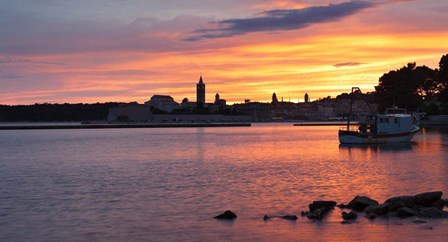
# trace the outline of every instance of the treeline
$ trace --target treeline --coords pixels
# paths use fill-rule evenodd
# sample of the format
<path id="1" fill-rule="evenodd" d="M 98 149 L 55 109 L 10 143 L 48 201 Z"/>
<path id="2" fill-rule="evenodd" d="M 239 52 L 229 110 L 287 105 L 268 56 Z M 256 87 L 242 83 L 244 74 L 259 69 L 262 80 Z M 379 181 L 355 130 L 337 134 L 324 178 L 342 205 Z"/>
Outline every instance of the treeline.
<path id="1" fill-rule="evenodd" d="M 0 121 L 5 122 L 19 122 L 23 121 L 40 122 L 68 122 L 72 121 L 75 122 L 101 120 L 107 120 L 108 112 L 109 108 L 118 106 L 125 103 L 111 102 L 106 103 L 86 104 L 48 104 L 20 105 L 14 106 L 0 105 Z"/>
<path id="2" fill-rule="evenodd" d="M 448 54 L 442 56 L 439 62 L 439 68 L 433 69 L 426 66 L 417 66 L 416 63 L 409 63 L 405 66 L 397 70 L 390 71 L 382 75 L 379 79 L 379 84 L 375 87 L 375 91 L 366 93 L 343 93 L 337 96 L 335 100 L 348 99 L 363 99 L 369 103 L 378 103 L 378 112 L 383 112 L 386 108 L 394 106 L 405 108 L 409 111 L 425 112 L 428 114 L 448 114 Z M 316 100 L 322 102 L 335 99 L 329 97 Z"/>
<path id="3" fill-rule="evenodd" d="M 383 111 L 384 109 L 393 105 L 406 108 L 411 111 L 417 111 L 426 112 L 429 114 L 448 114 L 448 54 L 442 56 L 439 62 L 439 68 L 433 69 L 426 66 L 416 66 L 416 63 L 410 63 L 400 69 L 389 72 L 380 77 L 378 86 L 375 87 L 375 93 L 376 101 L 379 105 L 379 111 Z"/>

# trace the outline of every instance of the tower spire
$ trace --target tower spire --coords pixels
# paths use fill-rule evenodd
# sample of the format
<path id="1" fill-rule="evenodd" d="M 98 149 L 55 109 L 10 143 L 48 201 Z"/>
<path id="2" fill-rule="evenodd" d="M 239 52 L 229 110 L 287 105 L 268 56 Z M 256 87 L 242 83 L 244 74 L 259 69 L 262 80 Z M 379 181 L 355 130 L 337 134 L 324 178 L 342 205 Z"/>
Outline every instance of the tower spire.
<path id="1" fill-rule="evenodd" d="M 198 83 L 197 84 L 197 98 L 196 103 L 197 101 L 197 107 L 199 108 L 203 108 L 205 103 L 205 85 L 203 81 L 202 74 L 202 72 Z"/>

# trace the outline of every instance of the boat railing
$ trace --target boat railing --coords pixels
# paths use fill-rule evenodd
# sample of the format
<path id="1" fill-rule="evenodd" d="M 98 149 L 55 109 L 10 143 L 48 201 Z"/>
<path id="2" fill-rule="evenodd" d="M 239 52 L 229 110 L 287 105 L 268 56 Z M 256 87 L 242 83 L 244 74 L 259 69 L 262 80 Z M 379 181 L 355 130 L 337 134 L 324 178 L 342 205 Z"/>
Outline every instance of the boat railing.
<path id="1" fill-rule="evenodd" d="M 359 126 L 352 126 L 348 127 L 346 126 L 342 126 L 344 127 L 339 127 L 339 130 L 342 131 L 347 131 L 358 132 L 359 130 Z"/>

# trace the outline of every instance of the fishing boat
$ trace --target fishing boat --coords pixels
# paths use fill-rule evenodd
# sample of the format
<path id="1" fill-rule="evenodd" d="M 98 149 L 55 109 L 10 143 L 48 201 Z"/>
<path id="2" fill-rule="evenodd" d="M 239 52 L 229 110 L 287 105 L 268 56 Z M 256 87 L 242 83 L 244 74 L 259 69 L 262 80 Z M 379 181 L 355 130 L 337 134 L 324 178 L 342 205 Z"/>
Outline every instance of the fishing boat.
<path id="1" fill-rule="evenodd" d="M 350 121 L 352 114 L 352 101 L 350 107 L 350 113 L 348 117 L 347 126 L 340 129 L 338 134 L 340 143 L 343 144 L 376 144 L 387 143 L 410 142 L 414 135 L 419 129 L 417 119 L 411 114 L 406 113 L 405 109 L 395 107 L 387 109 L 384 114 L 376 114 L 362 115 L 358 125 L 350 125 Z M 360 88 L 352 88 L 352 93 L 357 91 L 360 93 Z"/>

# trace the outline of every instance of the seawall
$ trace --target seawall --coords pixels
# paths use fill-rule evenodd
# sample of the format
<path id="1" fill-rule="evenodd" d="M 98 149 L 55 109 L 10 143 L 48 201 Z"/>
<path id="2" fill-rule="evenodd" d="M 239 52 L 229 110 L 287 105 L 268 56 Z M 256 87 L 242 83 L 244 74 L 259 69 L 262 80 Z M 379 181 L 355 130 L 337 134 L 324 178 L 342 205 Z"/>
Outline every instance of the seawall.
<path id="1" fill-rule="evenodd" d="M 106 129 L 129 128 L 183 128 L 192 127 L 190 128 L 199 127 L 246 127 L 251 126 L 251 123 L 158 123 L 156 124 L 153 123 L 149 124 L 91 124 L 69 125 L 18 125 L 4 126 L 0 126 L 0 130 L 35 130 L 58 129 Z"/>

